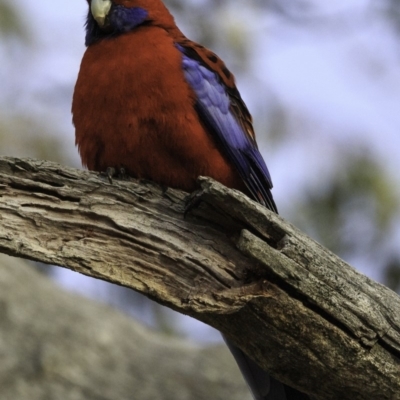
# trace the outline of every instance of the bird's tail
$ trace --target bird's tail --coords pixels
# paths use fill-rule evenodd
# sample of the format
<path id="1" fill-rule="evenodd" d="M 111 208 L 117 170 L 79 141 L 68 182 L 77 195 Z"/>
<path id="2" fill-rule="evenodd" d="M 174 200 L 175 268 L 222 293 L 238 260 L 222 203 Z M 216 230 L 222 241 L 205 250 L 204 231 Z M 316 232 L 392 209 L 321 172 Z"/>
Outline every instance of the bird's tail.
<path id="1" fill-rule="evenodd" d="M 251 391 L 255 400 L 309 400 L 308 395 L 302 393 L 274 379 L 243 352 L 224 336 L 223 337 L 226 343 L 237 363 L 241 372 Z"/>

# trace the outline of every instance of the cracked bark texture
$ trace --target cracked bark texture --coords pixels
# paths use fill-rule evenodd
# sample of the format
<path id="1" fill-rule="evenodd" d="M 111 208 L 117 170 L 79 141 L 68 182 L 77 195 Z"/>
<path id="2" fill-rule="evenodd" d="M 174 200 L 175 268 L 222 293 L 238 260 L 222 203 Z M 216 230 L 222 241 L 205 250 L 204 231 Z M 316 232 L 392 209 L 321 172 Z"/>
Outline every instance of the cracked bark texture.
<path id="1" fill-rule="evenodd" d="M 395 293 L 361 274 L 279 217 L 241 194 L 207 178 L 200 178 L 201 189 L 193 196 L 199 205 L 184 218 L 185 193 L 170 189 L 163 189 L 154 184 L 134 181 L 115 181 L 112 185 L 93 173 L 63 167 L 50 162 L 0 158 L 0 252 L 62 266 L 92 276 L 132 288 L 169 307 L 205 322 L 221 331 L 277 378 L 319 399 L 400 399 L 400 299 Z"/>

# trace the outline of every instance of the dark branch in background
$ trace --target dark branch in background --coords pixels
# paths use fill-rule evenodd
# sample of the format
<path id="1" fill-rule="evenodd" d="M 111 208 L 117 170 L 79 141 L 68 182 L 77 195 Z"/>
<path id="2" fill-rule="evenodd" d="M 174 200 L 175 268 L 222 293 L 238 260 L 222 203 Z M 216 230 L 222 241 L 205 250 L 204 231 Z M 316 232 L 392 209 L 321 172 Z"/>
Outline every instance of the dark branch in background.
<path id="1" fill-rule="evenodd" d="M 62 290 L 45 276 L 37 272 L 24 260 L 10 257 L 0 254 L 0 399 L 33 400 L 191 400 L 250 400 L 250 394 L 227 348 L 221 345 L 203 347 L 181 338 L 156 332 L 152 329 L 148 329 L 114 309 Z"/>
<path id="2" fill-rule="evenodd" d="M 129 287 L 177 311 L 187 314 L 220 330 L 277 378 L 320 399 L 400 399 L 400 299 L 395 293 L 361 274 L 279 217 L 235 191 L 230 190 L 209 179 L 201 178 L 202 189 L 196 194 L 201 204 L 183 219 L 185 193 L 169 189 L 165 191 L 153 184 L 133 181 L 109 183 L 95 174 L 68 168 L 49 162 L 0 158 L 0 252 L 62 266 L 98 278 Z"/>

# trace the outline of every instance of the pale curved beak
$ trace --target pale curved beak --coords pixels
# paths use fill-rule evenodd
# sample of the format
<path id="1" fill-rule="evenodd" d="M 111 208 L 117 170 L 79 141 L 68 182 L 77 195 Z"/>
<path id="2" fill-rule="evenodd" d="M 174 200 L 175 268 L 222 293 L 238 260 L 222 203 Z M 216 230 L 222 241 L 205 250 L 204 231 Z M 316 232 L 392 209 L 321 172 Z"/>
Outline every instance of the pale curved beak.
<path id="1" fill-rule="evenodd" d="M 94 18 L 97 22 L 100 27 L 104 27 L 106 22 L 106 18 L 109 12 L 112 5 L 112 1 L 110 0 L 92 0 L 91 3 L 91 12 Z"/>

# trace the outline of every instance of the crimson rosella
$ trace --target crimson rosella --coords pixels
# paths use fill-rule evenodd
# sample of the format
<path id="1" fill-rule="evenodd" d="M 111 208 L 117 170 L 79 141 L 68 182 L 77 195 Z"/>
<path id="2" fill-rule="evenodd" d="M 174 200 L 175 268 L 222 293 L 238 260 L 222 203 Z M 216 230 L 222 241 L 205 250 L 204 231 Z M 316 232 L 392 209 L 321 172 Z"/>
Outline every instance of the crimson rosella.
<path id="1" fill-rule="evenodd" d="M 88 0 L 89 9 L 86 26 L 86 51 L 83 58 L 74 92 L 72 110 L 78 148 L 84 165 L 93 170 L 103 172 L 111 168 L 122 169 L 130 176 L 151 180 L 163 185 L 190 191 L 196 189 L 196 180 L 199 175 L 209 176 L 232 188 L 238 189 L 270 209 L 277 212 L 271 192 L 272 182 L 266 165 L 257 147 L 251 116 L 236 87 L 234 76 L 217 55 L 202 46 L 187 39 L 176 25 L 172 16 L 161 0 Z M 271 377 L 238 348 L 226 340 L 256 400 L 298 400 L 309 399 L 306 395 L 278 382 Z"/>

